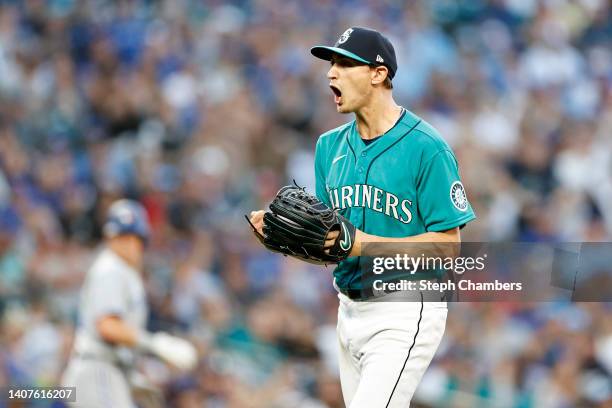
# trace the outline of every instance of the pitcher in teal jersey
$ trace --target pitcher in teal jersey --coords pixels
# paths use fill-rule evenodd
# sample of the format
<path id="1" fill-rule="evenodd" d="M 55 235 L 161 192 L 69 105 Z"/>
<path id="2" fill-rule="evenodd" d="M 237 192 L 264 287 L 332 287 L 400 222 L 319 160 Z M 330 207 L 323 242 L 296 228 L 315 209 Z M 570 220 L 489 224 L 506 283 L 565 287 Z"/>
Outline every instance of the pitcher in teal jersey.
<path id="1" fill-rule="evenodd" d="M 458 164 L 452 150 L 434 128 L 421 118 L 395 103 L 392 94 L 392 80 L 397 70 L 396 56 L 390 41 L 377 31 L 354 26 L 346 30 L 332 47 L 318 46 L 311 49 L 313 56 L 332 62 L 327 75 L 337 111 L 341 113 L 354 113 L 356 119 L 320 136 L 315 151 L 316 194 L 329 207 L 337 208 L 357 229 L 350 257 L 340 263 L 334 271 L 334 287 L 339 291 L 338 334 L 340 375 L 343 395 L 347 408 L 407 407 L 442 338 L 447 314 L 446 302 L 424 302 L 422 295 L 420 302 L 386 302 L 364 299 L 359 263 L 364 244 L 391 242 L 420 243 L 460 243 L 460 228 L 475 218 L 459 176 Z M 263 211 L 251 213 L 251 222 L 261 232 Z M 339 233 L 328 233 L 328 242 L 334 242 Z"/>
<path id="2" fill-rule="evenodd" d="M 315 155 L 315 169 L 318 197 L 331 207 L 340 208 L 342 214 L 354 224 L 357 229 L 368 234 L 356 234 L 356 246 L 363 242 L 384 241 L 378 237 L 396 238 L 417 236 L 428 233 L 445 233 L 444 241 L 460 237 L 457 228 L 476 218 L 466 198 L 464 188 L 459 177 L 457 162 L 451 149 L 434 128 L 417 116 L 402 108 L 396 123 L 382 135 L 368 140 L 361 139 L 356 120 L 321 135 L 317 145 Z M 356 265 L 358 257 L 351 257 L 341 263 L 334 271 L 337 286 L 342 289 L 360 289 L 360 277 Z M 423 242 L 436 242 L 437 234 L 427 234 Z"/>

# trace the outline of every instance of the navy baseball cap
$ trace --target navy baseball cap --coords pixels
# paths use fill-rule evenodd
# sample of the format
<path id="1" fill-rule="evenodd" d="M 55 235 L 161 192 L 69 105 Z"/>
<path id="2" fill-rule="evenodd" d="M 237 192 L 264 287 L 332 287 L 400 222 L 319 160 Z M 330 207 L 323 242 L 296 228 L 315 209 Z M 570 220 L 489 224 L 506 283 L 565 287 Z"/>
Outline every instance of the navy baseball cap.
<path id="1" fill-rule="evenodd" d="M 390 41 L 378 31 L 371 29 L 360 27 L 351 27 L 344 32 L 339 38 L 334 46 L 315 46 L 310 50 L 313 55 L 318 58 L 329 61 L 335 53 L 358 61 L 368 65 L 377 66 L 382 65 L 387 67 L 389 71 L 389 76 L 392 80 L 397 70 L 397 63 L 394 49 Z"/>
<path id="2" fill-rule="evenodd" d="M 127 199 L 120 199 L 112 204 L 109 209 L 104 227 L 104 232 L 107 237 L 111 238 L 119 235 L 132 234 L 138 236 L 147 244 L 150 234 L 150 227 L 146 210 L 139 202 Z"/>

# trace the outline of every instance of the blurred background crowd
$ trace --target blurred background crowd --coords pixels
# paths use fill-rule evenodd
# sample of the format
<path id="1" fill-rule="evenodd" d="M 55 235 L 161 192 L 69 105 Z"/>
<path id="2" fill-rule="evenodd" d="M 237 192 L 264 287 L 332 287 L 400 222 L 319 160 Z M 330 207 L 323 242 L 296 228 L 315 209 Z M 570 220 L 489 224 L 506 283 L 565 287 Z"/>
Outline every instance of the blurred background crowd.
<path id="1" fill-rule="evenodd" d="M 436 126 L 457 153 L 464 185 L 478 218 L 462 231 L 465 241 L 611 241 L 612 221 L 612 8 L 607 0 L 448 0 L 415 1 L 319 0 L 147 1 L 3 0 L 0 9 L 0 384 L 55 385 L 69 355 L 81 281 L 100 244 L 100 225 L 109 202 L 125 196 L 141 200 L 148 210 L 155 234 L 147 253 L 146 281 L 150 305 L 150 327 L 180 333 L 196 342 L 204 357 L 195 374 L 183 377 L 152 360 L 144 360 L 142 369 L 163 388 L 169 407 L 259 407 L 342 408 L 335 353 L 336 298 L 331 283 L 331 271 L 265 252 L 253 237 L 242 215 L 265 206 L 280 186 L 294 179 L 313 190 L 313 150 L 318 135 L 353 118 L 336 114 L 325 74 L 329 65 L 309 55 L 311 45 L 332 43 L 349 25 L 364 25 L 384 31 L 395 45 L 399 67 L 394 83 L 395 100 Z M 604 407 L 612 403 L 612 324 L 610 303 L 452 304 L 444 341 L 414 400 L 417 407 Z"/>

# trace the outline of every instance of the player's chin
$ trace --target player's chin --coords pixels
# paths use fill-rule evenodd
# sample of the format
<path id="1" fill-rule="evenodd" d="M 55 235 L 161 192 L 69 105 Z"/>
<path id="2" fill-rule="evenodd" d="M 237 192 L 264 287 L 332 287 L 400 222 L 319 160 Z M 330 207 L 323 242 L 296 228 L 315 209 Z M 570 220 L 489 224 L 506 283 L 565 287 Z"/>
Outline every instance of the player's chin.
<path id="1" fill-rule="evenodd" d="M 338 113 L 350 113 L 353 111 L 345 104 L 337 104 L 336 107 Z"/>

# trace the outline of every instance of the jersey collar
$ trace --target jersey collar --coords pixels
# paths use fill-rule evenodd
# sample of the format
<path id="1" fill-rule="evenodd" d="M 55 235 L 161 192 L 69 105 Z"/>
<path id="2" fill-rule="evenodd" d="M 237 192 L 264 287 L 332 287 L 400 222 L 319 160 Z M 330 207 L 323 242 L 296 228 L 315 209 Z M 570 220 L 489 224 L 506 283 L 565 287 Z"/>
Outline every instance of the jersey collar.
<path id="1" fill-rule="evenodd" d="M 357 129 L 356 120 L 354 120 L 351 126 L 348 138 L 349 143 L 357 156 L 357 158 L 362 157 L 363 153 L 366 153 L 366 156 L 373 156 L 387 149 L 393 144 L 406 135 L 421 119 L 408 110 L 404 108 L 404 112 L 396 124 L 383 135 L 380 138 L 376 143 L 364 144 Z"/>

